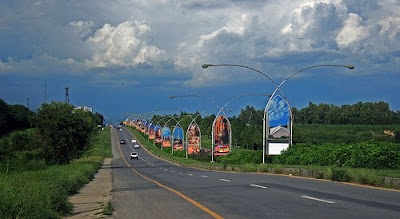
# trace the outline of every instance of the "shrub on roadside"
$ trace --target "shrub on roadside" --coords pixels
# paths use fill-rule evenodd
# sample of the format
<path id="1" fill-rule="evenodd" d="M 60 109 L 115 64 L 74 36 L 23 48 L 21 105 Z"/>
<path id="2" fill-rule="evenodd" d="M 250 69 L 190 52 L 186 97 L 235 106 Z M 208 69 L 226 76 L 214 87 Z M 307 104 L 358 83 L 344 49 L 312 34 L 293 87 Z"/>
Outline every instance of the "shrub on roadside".
<path id="1" fill-rule="evenodd" d="M 341 144 L 337 144 L 327 143 L 318 145 L 302 144 L 293 145 L 287 150 L 280 155 L 273 158 L 273 163 L 293 165 L 322 165 L 320 166 L 334 165 L 340 167 L 365 168 L 378 169 L 395 169 L 399 167 L 400 157 L 400 144 L 386 143 L 361 142 L 363 143 Z"/>

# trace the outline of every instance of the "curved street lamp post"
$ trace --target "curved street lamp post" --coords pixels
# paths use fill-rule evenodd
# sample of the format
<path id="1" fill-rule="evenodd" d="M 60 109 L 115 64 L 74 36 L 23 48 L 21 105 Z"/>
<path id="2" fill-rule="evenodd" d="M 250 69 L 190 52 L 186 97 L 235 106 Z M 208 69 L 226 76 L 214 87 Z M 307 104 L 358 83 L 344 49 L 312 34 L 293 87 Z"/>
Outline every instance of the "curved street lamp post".
<path id="1" fill-rule="evenodd" d="M 263 72 L 254 68 L 243 65 L 235 64 L 203 64 L 202 67 L 204 69 L 209 68 L 207 67 L 222 66 L 239 67 L 248 69 L 256 72 L 262 75 L 272 82 L 271 83 L 275 86 L 275 89 L 267 103 L 267 104 L 264 111 L 263 126 L 263 163 L 265 163 L 266 138 L 267 132 L 269 133 L 268 127 L 266 127 L 267 113 L 268 108 L 270 103 L 272 99 L 278 90 L 281 93 L 282 97 L 288 105 L 290 116 L 290 131 L 289 144 L 292 144 L 292 130 L 293 122 L 294 118 L 292 112 L 291 107 L 288 100 L 282 91 L 281 88 L 287 81 L 296 75 L 304 71 L 315 68 L 324 67 L 344 67 L 352 70 L 356 67 L 353 65 L 345 65 L 327 64 L 315 65 L 304 68 L 298 71 L 293 73 L 286 78 L 278 85 L 266 74 Z"/>

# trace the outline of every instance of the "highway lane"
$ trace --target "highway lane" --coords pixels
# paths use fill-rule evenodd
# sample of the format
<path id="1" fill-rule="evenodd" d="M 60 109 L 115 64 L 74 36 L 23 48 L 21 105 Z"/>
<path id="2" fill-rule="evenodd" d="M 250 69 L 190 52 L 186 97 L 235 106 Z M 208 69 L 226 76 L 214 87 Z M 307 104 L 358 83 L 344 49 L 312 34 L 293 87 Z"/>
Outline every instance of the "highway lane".
<path id="1" fill-rule="evenodd" d="M 267 174 L 219 172 L 194 169 L 175 165 L 152 156 L 143 149 L 134 149 L 130 141 L 133 136 L 125 129 L 118 131 L 118 138 L 127 140 L 127 145 L 122 145 L 120 153 L 128 160 L 130 151 L 136 150 L 139 154 L 140 160 L 127 161 L 134 170 L 168 187 L 176 190 L 196 201 L 210 211 L 227 218 L 264 218 L 268 217 L 325 218 L 352 218 L 356 217 L 381 218 L 400 218 L 400 193 L 396 191 L 384 190 L 361 187 L 335 182 Z M 141 176 L 132 171 L 125 174 L 121 182 L 132 183 L 136 186 L 135 180 Z M 201 210 L 203 214 L 189 216 L 193 218 L 201 217 L 208 213 L 193 205 L 189 204 L 185 209 L 190 211 Z M 154 183 L 146 180 L 138 184 L 146 187 L 161 188 Z M 144 192 L 145 201 L 149 202 L 144 206 L 149 206 L 155 201 L 146 196 L 146 192 Z M 175 194 L 175 198 L 181 198 Z"/>

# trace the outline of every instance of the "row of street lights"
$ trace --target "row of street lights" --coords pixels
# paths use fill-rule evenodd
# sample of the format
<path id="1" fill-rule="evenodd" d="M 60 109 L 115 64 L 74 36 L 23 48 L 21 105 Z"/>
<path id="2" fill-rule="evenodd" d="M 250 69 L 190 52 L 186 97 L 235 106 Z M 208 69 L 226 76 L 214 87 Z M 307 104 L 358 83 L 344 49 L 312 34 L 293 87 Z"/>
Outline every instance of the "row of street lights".
<path id="1" fill-rule="evenodd" d="M 286 78 L 279 84 L 275 83 L 275 81 L 265 73 L 261 71 L 254 68 L 243 65 L 233 64 L 203 64 L 202 67 L 204 69 L 211 67 L 238 67 L 248 69 L 256 72 L 262 75 L 268 79 L 273 85 L 275 89 L 272 94 L 246 94 L 240 95 L 232 99 L 227 102 L 221 107 L 213 100 L 209 98 L 198 95 L 190 95 L 170 96 L 170 99 L 185 97 L 194 97 L 201 98 L 208 101 L 216 106 L 219 110 L 217 114 L 215 119 L 222 115 L 227 118 L 226 114 L 224 111 L 225 107 L 233 101 L 243 97 L 250 96 L 265 96 L 269 97 L 269 98 L 264 110 L 263 123 L 263 163 L 265 163 L 266 150 L 269 151 L 269 135 L 270 131 L 269 124 L 269 116 L 268 111 L 273 99 L 277 94 L 278 91 L 282 98 L 286 103 L 288 108 L 290 121 L 288 125 L 290 126 L 290 131 L 288 144 L 291 145 L 293 142 L 293 125 L 294 117 L 292 113 L 292 109 L 288 100 L 281 88 L 288 80 L 292 78 L 296 75 L 300 73 L 311 69 L 323 67 L 344 67 L 350 70 L 355 69 L 354 65 L 345 65 L 327 64 L 315 65 L 304 68 L 291 74 Z M 212 161 L 214 161 L 214 130 L 212 130 Z M 193 121 L 196 118 L 192 118 Z M 231 133 L 229 134 L 231 139 Z M 213 124 L 214 127 L 215 120 Z M 230 148 L 231 151 L 231 144 Z"/>
<path id="2" fill-rule="evenodd" d="M 288 106 L 290 117 L 290 128 L 289 145 L 291 145 L 293 141 L 293 133 L 292 135 L 293 128 L 293 124 L 294 118 L 292 113 L 292 109 L 289 102 L 287 98 L 282 91 L 281 88 L 287 81 L 296 75 L 302 72 L 306 71 L 310 69 L 322 67 L 344 67 L 352 71 L 356 67 L 353 65 L 347 65 L 327 64 L 315 65 L 304 68 L 290 75 L 282 81 L 279 85 L 272 80 L 268 75 L 261 71 L 251 67 L 243 65 L 235 64 L 203 64 L 201 68 L 206 69 L 212 67 L 227 66 L 232 67 L 236 67 L 245 68 L 256 72 L 262 75 L 268 79 L 275 87 L 275 89 L 268 101 L 264 110 L 263 127 L 263 163 L 265 163 L 265 154 L 266 146 L 268 147 L 267 137 L 269 136 L 269 126 L 268 109 L 277 91 L 279 91 Z"/>

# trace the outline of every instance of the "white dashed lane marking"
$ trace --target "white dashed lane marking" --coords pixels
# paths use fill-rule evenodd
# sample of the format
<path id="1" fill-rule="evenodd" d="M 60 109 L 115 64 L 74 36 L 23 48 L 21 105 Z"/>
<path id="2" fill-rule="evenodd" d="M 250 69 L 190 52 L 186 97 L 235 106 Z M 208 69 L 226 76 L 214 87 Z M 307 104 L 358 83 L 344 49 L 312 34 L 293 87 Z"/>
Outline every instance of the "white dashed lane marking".
<path id="1" fill-rule="evenodd" d="M 317 201 L 331 204 L 335 203 L 335 202 L 327 200 L 317 198 L 308 196 L 302 196 L 300 197 L 304 198 Z"/>
<path id="2" fill-rule="evenodd" d="M 269 188 L 267 187 L 255 184 L 250 184 L 250 186 L 264 189 Z"/>

